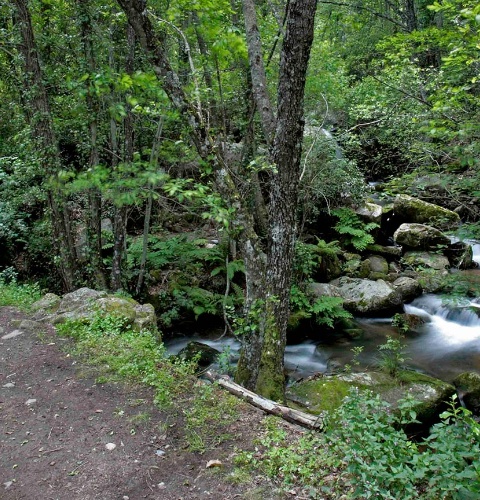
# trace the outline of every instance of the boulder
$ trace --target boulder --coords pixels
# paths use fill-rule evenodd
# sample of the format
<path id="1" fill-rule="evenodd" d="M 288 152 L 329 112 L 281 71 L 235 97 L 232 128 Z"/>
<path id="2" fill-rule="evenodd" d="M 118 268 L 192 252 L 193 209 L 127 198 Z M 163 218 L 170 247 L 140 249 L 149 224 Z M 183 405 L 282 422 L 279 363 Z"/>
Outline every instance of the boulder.
<path id="1" fill-rule="evenodd" d="M 415 267 L 423 267 L 429 268 L 440 271 L 443 271 L 450 266 L 448 258 L 442 255 L 436 253 L 428 252 L 410 251 L 405 253 L 403 259 L 406 264 Z"/>
<path id="2" fill-rule="evenodd" d="M 384 313 L 396 311 L 400 308 L 402 301 L 400 293 L 394 287 L 383 280 L 374 281 L 365 279 L 343 277 L 329 283 L 337 287 L 340 295 L 344 300 L 344 308 L 355 314 L 369 315 L 375 313 Z"/>
<path id="3" fill-rule="evenodd" d="M 196 360 L 199 367 L 206 367 L 214 363 L 217 358 L 220 354 L 220 351 L 206 344 L 196 341 L 192 341 L 187 344 L 188 345 L 178 353 L 178 357 L 182 359 L 187 361 L 191 361 Z"/>
<path id="4" fill-rule="evenodd" d="M 31 310 L 32 310 L 34 319 L 38 319 L 54 313 L 58 310 L 62 298 L 55 294 L 51 293 L 47 293 L 47 294 L 33 304 L 32 303 Z"/>
<path id="5" fill-rule="evenodd" d="M 315 376 L 300 382 L 287 389 L 287 396 L 307 407 L 311 413 L 319 414 L 325 411 L 331 412 L 338 408 L 352 387 L 356 387 L 361 390 L 370 390 L 377 394 L 391 405 L 394 410 L 397 408 L 398 402 L 411 394 L 416 401 L 413 409 L 417 414 L 417 420 L 428 426 L 438 419 L 438 415 L 446 408 L 446 403 L 455 392 L 455 388 L 451 385 L 423 374 L 411 371 L 403 370 L 398 373 L 396 379 L 383 372 L 369 372 L 347 373 L 330 376 Z M 340 369 L 336 365 L 335 370 Z"/>
<path id="6" fill-rule="evenodd" d="M 337 297 L 341 297 L 340 293 L 337 287 L 331 284 L 323 283 L 309 283 L 307 288 L 309 293 L 311 293 L 314 297 L 319 298 L 324 296 Z"/>
<path id="7" fill-rule="evenodd" d="M 450 244 L 450 240 L 444 233 L 433 227 L 422 224 L 418 224 L 414 223 L 410 224 L 404 223 L 394 232 L 394 241 L 398 244 L 413 249 L 420 249 L 424 250 L 433 249 L 437 249 L 440 245 L 445 247 Z"/>
<path id="8" fill-rule="evenodd" d="M 480 415 L 480 375 L 474 372 L 466 372 L 457 376 L 453 381 L 453 383 L 456 388 L 459 395 L 467 408 L 477 415 Z"/>
<path id="9" fill-rule="evenodd" d="M 405 195 L 398 195 L 394 203 L 394 209 L 396 216 L 405 222 L 425 224 L 431 224 L 441 228 L 449 229 L 454 225 L 460 224 L 460 216 L 455 212 L 437 205 L 420 200 L 420 199 Z"/>
<path id="10" fill-rule="evenodd" d="M 475 267 L 473 259 L 473 251 L 472 246 L 464 242 L 458 241 L 459 242 L 450 243 L 444 251 L 444 253 L 448 258 L 452 267 L 463 269 L 469 269 Z"/>
<path id="11" fill-rule="evenodd" d="M 399 258 L 402 256 L 402 248 L 399 246 L 385 246 L 377 244 L 367 245 L 367 251 L 384 257 L 388 260 Z"/>
<path id="12" fill-rule="evenodd" d="M 408 302 L 419 296 L 423 294 L 423 289 L 418 281 L 412 278 L 408 277 L 400 277 L 392 283 L 394 288 L 400 293 L 403 302 Z"/>
<path id="13" fill-rule="evenodd" d="M 36 312 L 33 316 L 35 320 L 55 324 L 63 323 L 68 320 L 89 320 L 99 311 L 103 311 L 108 314 L 123 316 L 133 328 L 139 331 L 143 329 L 154 329 L 156 325 L 156 315 L 153 307 L 150 303 L 142 305 L 133 299 L 111 295 L 104 291 L 98 291 L 85 287 L 65 295 L 61 298 L 49 293 L 34 305 Z"/>
<path id="14" fill-rule="evenodd" d="M 365 222 L 369 223 L 373 222 L 379 225 L 381 224 L 382 212 L 383 211 L 382 206 L 369 202 L 365 202 L 362 206 L 358 207 L 354 212 L 362 218 Z"/>

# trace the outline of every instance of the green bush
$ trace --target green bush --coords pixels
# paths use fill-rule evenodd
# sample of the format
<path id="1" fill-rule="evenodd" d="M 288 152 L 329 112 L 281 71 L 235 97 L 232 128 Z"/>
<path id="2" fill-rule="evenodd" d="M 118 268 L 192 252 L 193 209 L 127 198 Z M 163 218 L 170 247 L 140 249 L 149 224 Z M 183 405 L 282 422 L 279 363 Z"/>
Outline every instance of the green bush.
<path id="1" fill-rule="evenodd" d="M 281 430 L 273 419 L 269 419 L 265 435 L 258 441 L 261 448 L 257 453 L 240 453 L 238 459 L 239 463 L 252 465 L 272 477 L 281 480 L 289 490 L 293 486 L 303 489 L 312 498 L 338 498 L 388 500 L 455 500 L 480 498 L 480 426 L 466 408 L 457 407 L 455 396 L 450 404 L 450 409 L 441 415 L 441 422 L 433 426 L 429 437 L 417 444 L 409 440 L 399 425 L 415 421 L 416 417 L 411 400 L 400 402 L 400 413 L 391 412 L 390 405 L 369 391 L 362 392 L 353 388 L 342 405 L 330 418 L 325 433 L 310 432 L 294 442 L 289 442 L 286 433 Z"/>
<path id="2" fill-rule="evenodd" d="M 3 270 L 0 274 L 0 306 L 14 306 L 27 311 L 33 303 L 41 298 L 41 290 L 37 283 L 31 284 L 19 284 L 17 281 L 17 276 L 15 270 L 11 267 Z"/>

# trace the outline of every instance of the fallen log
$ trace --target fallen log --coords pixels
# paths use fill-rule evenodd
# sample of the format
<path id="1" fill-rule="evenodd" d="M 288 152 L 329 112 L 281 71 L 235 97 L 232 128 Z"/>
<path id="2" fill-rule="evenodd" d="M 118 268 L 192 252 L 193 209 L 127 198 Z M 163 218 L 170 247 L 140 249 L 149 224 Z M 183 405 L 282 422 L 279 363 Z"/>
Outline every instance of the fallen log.
<path id="1" fill-rule="evenodd" d="M 227 375 L 220 375 L 213 371 L 209 370 L 202 375 L 209 380 L 217 383 L 229 392 L 253 405 L 269 414 L 277 416 L 287 421 L 310 429 L 323 430 L 324 426 L 324 421 L 321 415 L 319 416 L 312 415 L 286 406 L 265 398 L 253 392 L 246 389 L 242 386 L 234 382 Z"/>

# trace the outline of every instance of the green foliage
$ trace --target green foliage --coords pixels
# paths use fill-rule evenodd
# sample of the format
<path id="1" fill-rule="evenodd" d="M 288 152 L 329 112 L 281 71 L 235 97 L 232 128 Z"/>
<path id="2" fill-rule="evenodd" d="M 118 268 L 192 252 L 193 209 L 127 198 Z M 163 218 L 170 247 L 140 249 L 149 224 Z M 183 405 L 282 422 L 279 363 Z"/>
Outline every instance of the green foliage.
<path id="1" fill-rule="evenodd" d="M 374 229 L 379 227 L 378 224 L 372 222 L 368 223 L 363 222 L 358 215 L 348 208 L 339 208 L 331 211 L 339 220 L 334 228 L 339 234 L 343 236 L 345 244 L 353 246 L 357 250 L 365 250 L 368 245 L 374 243 L 374 239 L 370 232 Z"/>
<path id="2" fill-rule="evenodd" d="M 361 498 L 393 500 L 400 498 L 407 500 L 457 500 L 477 497 L 480 490 L 480 469 L 477 456 L 480 451 L 480 427 L 469 411 L 456 405 L 455 396 L 450 404 L 450 410 L 441 415 L 442 421 L 433 426 L 429 437 L 417 444 L 409 440 L 401 426 L 416 421 L 416 415 L 412 408 L 414 401 L 407 399 L 399 403 L 400 412 L 392 412 L 389 405 L 371 392 L 352 389 L 340 408 L 331 416 L 329 425 L 323 434 L 309 433 L 292 441 L 273 418 L 267 419 L 267 429 L 259 444 L 261 448 L 257 453 L 240 453 L 237 460 L 282 481 L 287 489 L 301 488 L 312 498 L 321 498 L 326 494 L 330 497 Z"/>
<path id="3" fill-rule="evenodd" d="M 378 349 L 380 353 L 380 367 L 390 375 L 395 378 L 402 367 L 407 359 L 405 356 L 405 345 L 403 344 L 401 339 L 395 339 L 387 335 L 387 339 L 386 343 L 379 346 Z"/>
<path id="4" fill-rule="evenodd" d="M 21 284 L 17 282 L 17 274 L 13 268 L 9 267 L 0 272 L 0 306 L 13 306 L 28 311 L 33 303 L 41 298 L 41 291 L 38 284 Z"/>
<path id="5" fill-rule="evenodd" d="M 333 138 L 326 137 L 320 127 L 311 126 L 307 128 L 306 134 L 311 134 L 306 137 L 304 148 L 304 155 L 302 159 L 304 171 L 301 178 L 299 198 L 301 202 L 300 208 L 302 220 L 306 222 L 314 222 L 323 210 L 328 210 L 332 207 L 338 206 L 347 199 L 357 202 L 361 200 L 367 190 L 363 175 L 359 170 L 354 162 L 344 157 L 340 147 Z"/>
<path id="6" fill-rule="evenodd" d="M 98 312 L 89 320 L 69 320 L 57 326 L 58 334 L 75 340 L 74 353 L 85 356 L 88 362 L 99 369 L 99 378 L 104 381 L 110 379 L 126 379 L 143 383 L 154 388 L 155 392 L 155 403 L 165 407 L 173 403 L 173 396 L 187 390 L 190 384 L 189 377 L 193 373 L 194 365 L 171 360 L 167 357 L 165 349 L 158 341 L 156 332 L 147 331 L 137 332 L 132 329 L 125 318 L 121 316 Z"/>
<path id="7" fill-rule="evenodd" d="M 297 326 L 301 319 L 306 319 L 313 318 L 318 325 L 324 325 L 333 329 L 338 321 L 344 319 L 352 319 L 353 317 L 350 313 L 343 308 L 343 299 L 339 297 L 324 296 L 316 298 L 304 291 L 295 284 L 291 287 L 290 302 L 291 311 L 290 326 Z"/>
<path id="8" fill-rule="evenodd" d="M 184 410 L 186 437 L 190 451 L 203 453 L 208 450 L 213 449 L 223 442 L 232 438 L 232 436 L 222 432 L 222 427 L 226 426 L 234 422 L 237 417 L 237 412 L 238 400 L 232 396 L 224 394 L 220 397 L 219 393 L 220 389 L 215 385 L 202 385 L 198 387 L 196 397 L 191 406 Z"/>
<path id="9" fill-rule="evenodd" d="M 232 283 L 231 292 L 225 299 L 225 290 L 214 283 L 214 279 L 221 278 L 232 280 L 244 271 L 243 260 L 227 260 L 227 250 L 223 245 L 206 246 L 207 241 L 203 239 L 190 239 L 186 236 L 177 236 L 162 238 L 150 235 L 147 258 L 147 283 L 156 288 L 156 306 L 159 313 L 160 324 L 165 327 L 171 327 L 174 322 L 186 314 L 192 314 L 197 318 L 203 314 L 222 315 L 224 306 L 233 307 L 241 303 L 243 295 L 240 288 Z M 141 238 L 132 241 L 129 247 L 127 261 L 130 272 L 131 279 L 136 277 L 135 271 L 141 258 L 142 246 Z"/>
<path id="10" fill-rule="evenodd" d="M 392 320 L 392 326 L 393 326 L 399 329 L 402 333 L 406 333 L 408 332 L 410 328 L 408 323 L 403 314 L 396 313 L 393 317 Z"/>

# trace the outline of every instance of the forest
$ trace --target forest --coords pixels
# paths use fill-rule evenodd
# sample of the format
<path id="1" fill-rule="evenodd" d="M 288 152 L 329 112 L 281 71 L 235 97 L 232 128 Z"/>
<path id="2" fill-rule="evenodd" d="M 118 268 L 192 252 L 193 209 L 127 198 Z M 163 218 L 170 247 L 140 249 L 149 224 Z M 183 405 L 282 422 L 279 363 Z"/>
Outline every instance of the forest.
<path id="1" fill-rule="evenodd" d="M 480 236 L 480 4 L 469 0 L 256 0 L 7 0 L 0 8 L 0 283 L 36 283 L 40 290 L 63 295 L 85 287 L 154 305 L 158 329 L 165 338 L 175 332 L 214 327 L 240 343 L 234 381 L 266 398 L 282 402 L 292 395 L 285 355 L 292 338 L 346 336 L 351 340 L 363 335 L 355 317 L 389 317 L 396 333 L 408 334 L 439 313 L 415 302 L 403 311 L 403 305 L 427 294 L 444 294 L 476 317 L 457 323 L 477 335 L 480 286 L 476 246 Z M 379 347 L 384 367 L 395 379 L 406 359 L 396 334 Z M 479 379 L 471 410 L 480 411 L 480 364 L 463 369 Z M 361 364 L 363 347 L 356 346 L 350 359 L 341 361 L 349 373 Z M 460 370 L 442 376 L 424 367 L 423 371 L 451 383 Z"/>

